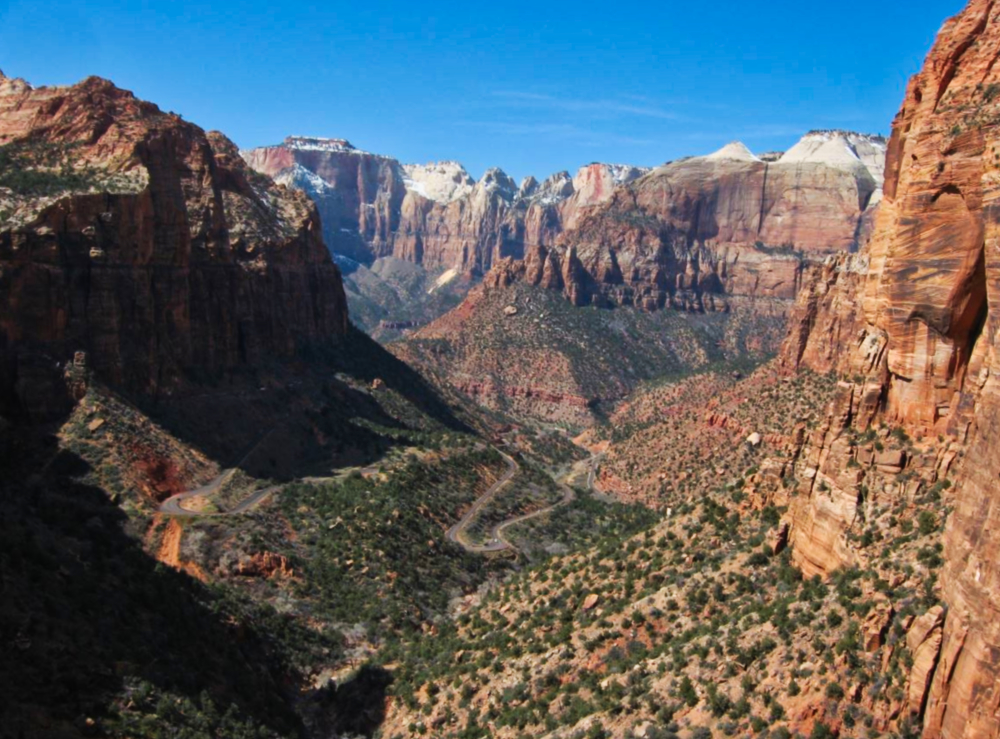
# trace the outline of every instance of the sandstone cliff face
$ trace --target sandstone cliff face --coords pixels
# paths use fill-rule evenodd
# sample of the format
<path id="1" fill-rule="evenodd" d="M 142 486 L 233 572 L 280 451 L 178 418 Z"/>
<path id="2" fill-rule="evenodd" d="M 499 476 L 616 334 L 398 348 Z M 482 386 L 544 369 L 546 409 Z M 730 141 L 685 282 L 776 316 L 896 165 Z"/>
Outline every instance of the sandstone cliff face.
<path id="1" fill-rule="evenodd" d="M 26 413 L 40 418 L 65 406 L 64 375 L 76 377 L 92 371 L 105 381 L 133 393 L 148 395 L 173 392 L 193 376 L 215 377 L 249 363 L 289 356 L 309 342 L 325 340 L 347 331 L 347 313 L 340 275 L 322 241 L 316 208 L 303 194 L 283 188 L 247 167 L 233 144 L 219 134 L 207 132 L 94 77 L 72 87 L 33 89 L 22 81 L 0 78 L 0 345 L 0 414 Z"/>
<path id="2" fill-rule="evenodd" d="M 996 2 L 972 0 L 963 13 L 945 24 L 922 72 L 911 81 L 904 104 L 895 122 L 886 168 L 885 194 L 864 268 L 830 267 L 802 293 L 783 362 L 859 376 L 835 408 L 828 428 L 817 431 L 807 449 L 815 475 L 843 505 L 824 503 L 815 483 L 793 507 L 793 543 L 806 570 L 826 572 L 857 557 L 844 535 L 859 520 L 851 506 L 905 500 L 921 486 L 951 475 L 955 484 L 947 501 L 955 507 L 945 531 L 942 598 L 948 609 L 941 624 L 918 624 L 925 634 L 910 633 L 919 658 L 910 677 L 909 708 L 923 716 L 925 736 L 972 737 L 1000 735 L 996 668 L 1000 645 L 1000 571 L 994 565 L 1000 545 L 1000 458 L 995 451 L 1000 432 L 1000 389 L 997 384 L 1000 265 L 997 260 L 997 148 L 1000 137 L 1000 72 L 994 63 L 1000 50 L 1000 19 Z M 917 439 L 915 459 L 886 459 L 875 479 L 883 492 L 861 491 L 858 479 L 849 481 L 845 463 L 862 452 L 848 443 L 852 431 L 869 427 L 875 421 L 900 426 Z M 913 476 L 901 484 L 896 473 L 905 469 Z M 829 341 L 839 341 L 837 353 L 825 348 Z"/>
<path id="3" fill-rule="evenodd" d="M 372 257 L 391 253 L 392 236 L 400 225 L 400 207 L 407 193 L 401 168 L 394 159 L 357 150 L 344 140 L 288 137 L 283 146 L 259 148 L 242 154 L 251 168 L 280 182 L 304 191 L 316 202 L 324 228 L 324 239 L 331 250 L 359 261 L 370 261 Z"/>
<path id="4" fill-rule="evenodd" d="M 523 260 L 528 281 L 564 292 L 575 304 L 604 303 L 636 305 L 646 309 L 670 307 L 692 310 L 726 310 L 729 296 L 793 300 L 803 282 L 803 258 L 854 249 L 868 238 L 881 195 L 885 142 L 877 137 L 830 130 L 808 134 L 786 154 L 761 159 L 737 142 L 711 155 L 674 162 L 652 171 L 626 165 L 590 164 L 576 173 L 558 172 L 541 183 L 529 177 L 518 187 L 500 170 L 490 170 L 477 184 L 457 162 L 410 166 L 360 151 L 340 140 L 290 138 L 281 146 L 252 150 L 243 154 L 253 168 L 307 191 L 317 202 L 326 225 L 326 241 L 335 252 L 366 263 L 377 257 L 392 256 L 435 269 L 484 274 L 504 259 Z"/>
<path id="5" fill-rule="evenodd" d="M 447 201 L 431 200 L 412 190 L 408 192 L 401 205 L 400 228 L 394 235 L 391 255 L 431 268 L 450 269 L 481 274 L 489 269 L 495 261 L 504 256 L 520 252 L 522 230 L 512 208 L 518 186 L 501 169 L 489 169 L 467 196 Z"/>
<path id="6" fill-rule="evenodd" d="M 728 297 L 794 299 L 801 287 L 806 261 L 817 255 L 853 250 L 864 238 L 881 193 L 881 139 L 840 132 L 818 132 L 807 135 L 791 152 L 764 162 L 737 141 L 710 155 L 683 160 L 660 167 L 630 185 L 616 189 L 605 204 L 581 213 L 554 245 L 540 238 L 525 254 L 527 280 L 562 291 L 577 305 L 605 302 L 634 305 L 647 309 L 670 307 L 694 310 L 720 310 L 729 306 Z"/>
<path id="7" fill-rule="evenodd" d="M 709 156 L 678 161 L 657 169 L 636 188 L 636 203 L 642 211 L 681 231 L 693 241 L 752 244 L 758 241 L 771 246 L 791 245 L 807 252 L 843 251 L 856 245 L 859 220 L 882 185 L 878 168 L 869 169 L 847 144 L 849 134 L 835 133 L 811 133 L 775 162 L 762 162 L 737 142 Z M 827 136 L 827 145 L 809 152 L 809 142 Z M 868 149 L 875 150 L 880 140 L 867 137 Z"/>
<path id="8" fill-rule="evenodd" d="M 391 158 L 360 151 L 344 140 L 288 137 L 282 145 L 249 150 L 243 155 L 252 168 L 308 193 L 317 202 L 324 225 L 326 242 L 334 252 L 367 264 L 375 258 L 391 256 L 436 269 L 455 269 L 464 273 L 485 274 L 500 258 L 523 256 L 526 246 L 553 243 L 558 235 L 573 224 L 583 211 L 608 200 L 615 189 L 644 175 L 649 170 L 625 165 L 592 164 L 582 168 L 573 179 L 565 172 L 554 175 L 541 184 L 529 177 L 519 187 L 500 169 L 491 169 L 476 183 L 456 161 L 406 166 Z"/>

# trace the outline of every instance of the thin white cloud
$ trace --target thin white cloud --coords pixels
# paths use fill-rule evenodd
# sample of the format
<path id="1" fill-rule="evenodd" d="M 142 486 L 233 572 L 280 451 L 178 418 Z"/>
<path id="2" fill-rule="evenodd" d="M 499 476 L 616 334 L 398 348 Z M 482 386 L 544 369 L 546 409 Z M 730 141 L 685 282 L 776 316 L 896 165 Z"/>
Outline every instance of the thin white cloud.
<path id="1" fill-rule="evenodd" d="M 761 124 L 744 127 L 735 127 L 722 130 L 707 130 L 691 131 L 680 135 L 681 139 L 696 141 L 721 139 L 750 141 L 755 139 L 804 135 L 808 131 L 817 127 L 813 125 Z"/>
<path id="2" fill-rule="evenodd" d="M 642 105 L 619 99 L 597 99 L 563 98 L 545 94 L 519 91 L 495 91 L 490 95 L 512 106 L 546 108 L 576 113 L 591 113 L 606 117 L 610 114 L 661 119 L 662 120 L 680 120 L 680 116 L 674 112 L 655 105 Z"/>
<path id="3" fill-rule="evenodd" d="M 521 136 L 569 140 L 581 145 L 592 146 L 621 145 L 635 145 L 644 146 L 659 143 L 653 140 L 612 133 L 591 130 L 573 124 L 559 123 L 508 122 L 500 121 L 457 121 L 454 125 L 481 129 L 495 135 L 506 136 Z"/>

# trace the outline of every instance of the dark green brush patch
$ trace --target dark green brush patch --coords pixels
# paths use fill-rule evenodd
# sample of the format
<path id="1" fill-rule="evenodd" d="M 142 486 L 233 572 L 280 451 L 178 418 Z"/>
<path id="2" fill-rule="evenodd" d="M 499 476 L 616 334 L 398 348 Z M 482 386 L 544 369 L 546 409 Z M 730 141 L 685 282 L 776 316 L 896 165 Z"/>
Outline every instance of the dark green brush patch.
<path id="1" fill-rule="evenodd" d="M 99 186 L 101 179 L 97 171 L 86 165 L 82 167 L 76 165 L 74 154 L 77 145 L 22 141 L 0 146 L 0 187 L 7 188 L 20 196 L 41 197 L 57 195 L 65 192 L 86 191 Z"/>
<path id="2" fill-rule="evenodd" d="M 281 510 L 297 534 L 297 546 L 288 552 L 303 576 L 297 595 L 313 603 L 317 615 L 334 622 L 367 624 L 372 634 L 384 637 L 401 630 L 419 629 L 422 622 L 446 612 L 449 598 L 477 586 L 499 566 L 446 541 L 445 532 L 458 520 L 457 513 L 470 505 L 505 468 L 500 455 L 491 450 L 470 450 L 439 464 L 427 464 L 416 460 L 379 483 L 356 474 L 339 483 L 324 485 L 290 485 L 281 493 Z"/>

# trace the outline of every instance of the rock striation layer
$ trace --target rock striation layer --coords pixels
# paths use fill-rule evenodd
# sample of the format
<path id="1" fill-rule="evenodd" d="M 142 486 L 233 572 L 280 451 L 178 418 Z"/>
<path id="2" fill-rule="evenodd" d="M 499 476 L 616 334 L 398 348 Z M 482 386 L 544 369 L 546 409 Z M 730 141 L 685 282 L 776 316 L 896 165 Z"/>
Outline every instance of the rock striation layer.
<path id="1" fill-rule="evenodd" d="M 235 146 L 219 133 L 208 133 L 94 76 L 72 87 L 33 88 L 22 80 L 0 79 L 0 413 L 42 417 L 66 407 L 65 379 L 77 382 L 89 373 L 132 393 L 149 396 L 173 392 L 194 377 L 211 378 L 271 358 L 289 357 L 308 344 L 346 333 L 349 321 L 340 275 L 323 243 L 316 207 L 301 193 L 275 184 L 246 165 Z"/>
<path id="2" fill-rule="evenodd" d="M 596 302 L 628 303 L 650 308 L 669 306 L 711 310 L 727 294 L 793 299 L 803 278 L 797 251 L 808 256 L 854 249 L 867 238 L 881 192 L 885 145 L 882 138 L 838 131 L 808 133 L 789 153 L 762 160 L 737 141 L 711 155 L 673 162 L 652 171 L 632 166 L 594 163 L 581 168 L 575 176 L 560 171 L 542 182 L 527 177 L 518 187 L 503 171 L 491 168 L 478 183 L 456 162 L 402 166 L 396 160 L 363 152 L 341 140 L 289 138 L 281 145 L 243 152 L 251 167 L 307 191 L 319 204 L 329 245 L 337 253 L 368 264 L 377 257 L 395 257 L 433 268 L 483 275 L 504 259 L 524 260 L 527 280 L 563 291 L 577 304 Z"/>
<path id="3" fill-rule="evenodd" d="M 941 596 L 947 608 L 917 620 L 908 637 L 916 658 L 910 677 L 908 699 L 911 712 L 923 721 L 924 737 L 991 737 L 1000 734 L 996 664 L 1000 648 L 1000 570 L 995 565 L 1000 549 L 1000 462 L 995 448 L 1000 434 L 1000 323 L 1000 274 L 997 200 L 1000 193 L 1000 72 L 994 62 L 1000 53 L 1000 9 L 993 0 L 972 0 L 963 12 L 945 24 L 920 74 L 913 78 L 895 122 L 886 165 L 885 196 L 870 245 L 858 260 L 834 260 L 810 281 L 800 298 L 782 359 L 786 366 L 838 371 L 851 378 L 825 427 L 816 431 L 804 450 L 814 478 L 793 507 L 792 543 L 806 572 L 824 573 L 858 559 L 847 534 L 879 505 L 906 500 L 927 484 L 948 479 L 954 483 L 945 501 L 954 507 L 945 531 Z M 909 456 L 876 457 L 874 475 L 866 477 L 848 464 L 873 451 L 850 443 L 852 434 L 884 422 L 917 439 Z"/>
<path id="4" fill-rule="evenodd" d="M 644 175 L 649 170 L 627 165 L 592 164 L 580 169 L 575 178 L 562 171 L 539 183 L 529 176 L 519 186 L 500 169 L 489 169 L 477 183 L 459 163 L 447 161 L 422 165 L 401 164 L 395 159 L 358 150 L 345 140 L 289 137 L 281 145 L 254 149 L 242 153 L 252 168 L 307 192 L 317 203 L 324 221 L 326 242 L 334 252 L 366 264 L 379 257 L 397 257 L 434 269 L 450 269 L 482 275 L 503 257 L 522 257 L 526 245 L 548 244 L 574 223 L 583 210 L 607 201 L 615 189 Z"/>
<path id="5" fill-rule="evenodd" d="M 809 133 L 793 150 L 774 161 L 763 161 L 737 141 L 710 155 L 672 162 L 615 191 L 605 204 L 587 211 L 551 247 L 541 243 L 525 250 L 525 279 L 564 292 L 574 304 L 606 303 L 635 305 L 647 309 L 670 307 L 701 311 L 727 308 L 730 297 L 794 299 L 801 286 L 806 262 L 819 255 L 854 250 L 864 239 L 881 193 L 881 169 L 878 152 L 885 150 L 880 138 L 840 132 Z M 826 140 L 826 145 L 811 149 L 809 141 Z"/>

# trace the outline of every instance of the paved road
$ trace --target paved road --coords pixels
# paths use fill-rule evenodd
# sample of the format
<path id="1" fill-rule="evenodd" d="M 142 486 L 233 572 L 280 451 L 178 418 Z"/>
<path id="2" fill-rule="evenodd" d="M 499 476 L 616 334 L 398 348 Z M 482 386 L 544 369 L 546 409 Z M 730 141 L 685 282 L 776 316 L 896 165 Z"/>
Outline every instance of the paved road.
<path id="1" fill-rule="evenodd" d="M 458 523 L 447 532 L 449 540 L 458 544 L 470 552 L 480 554 L 494 553 L 517 548 L 506 537 L 506 531 L 513 526 L 548 514 L 560 507 L 568 504 L 575 499 L 575 492 L 562 481 L 558 483 L 563 492 L 562 500 L 546 508 L 501 522 L 490 530 L 487 542 L 481 546 L 467 542 L 466 532 L 485 506 L 494 499 L 499 490 L 512 479 L 519 469 L 517 463 L 507 455 L 502 453 L 508 465 L 508 469 L 504 476 L 479 498 Z M 588 465 L 588 485 L 591 490 L 595 490 L 595 478 L 597 466 L 604 455 L 598 454 L 579 463 Z M 566 478 L 573 476 L 572 471 Z"/>
<path id="2" fill-rule="evenodd" d="M 520 468 L 516 461 L 512 457 L 500 451 L 507 465 L 507 469 L 501 478 L 495 483 L 481 496 L 475 502 L 458 523 L 447 532 L 447 538 L 470 552 L 480 554 L 502 551 L 508 549 L 510 545 L 502 541 L 494 539 L 483 545 L 477 545 L 469 543 L 466 536 L 467 531 L 484 507 L 494 499 L 498 491 L 509 482 L 516 475 Z"/>
<path id="3" fill-rule="evenodd" d="M 217 492 L 237 472 L 238 466 L 225 470 L 213 480 L 199 488 L 177 494 L 164 501 L 159 508 L 160 513 L 180 517 L 224 516 L 239 515 L 255 507 L 270 495 L 280 490 L 289 483 L 284 483 L 256 491 L 227 511 L 201 512 L 188 509 L 182 506 L 183 501 L 199 496 L 209 496 Z M 338 476 L 332 477 L 305 477 L 295 481 L 309 484 L 323 484 L 338 480 Z M 381 467 L 378 463 L 359 469 L 359 473 L 366 477 L 378 473 Z M 239 464 L 244 462 L 271 432 L 267 432 L 245 455 Z"/>
<path id="4" fill-rule="evenodd" d="M 235 473 L 283 420 L 262 435 L 249 449 L 235 466 L 224 470 L 215 478 L 208 483 L 198 488 L 177 494 L 164 501 L 159 508 L 159 512 L 168 515 L 179 517 L 190 517 L 232 515 L 241 514 L 258 504 L 269 495 L 283 486 L 273 486 L 255 492 L 228 511 L 220 512 L 200 512 L 184 508 L 181 502 L 199 496 L 209 496 L 215 493 L 232 478 Z"/>
<path id="5" fill-rule="evenodd" d="M 587 462 L 589 469 L 587 481 L 588 489 L 592 492 L 601 492 L 596 485 L 596 474 L 600 463 L 606 455 L 605 451 L 592 456 Z"/>
<path id="6" fill-rule="evenodd" d="M 236 470 L 234 468 L 225 470 L 218 476 L 208 483 L 198 488 L 177 494 L 164 501 L 161 505 L 159 511 L 166 514 L 176 516 L 218 515 L 209 513 L 201 513 L 182 507 L 181 503 L 186 500 L 198 496 L 207 496 L 216 492 L 227 482 L 231 479 Z"/>
<path id="7" fill-rule="evenodd" d="M 228 511 L 201 512 L 185 508 L 181 505 L 184 500 L 198 496 L 208 496 L 218 491 L 231 477 L 235 473 L 236 469 L 229 469 L 209 483 L 199 488 L 172 496 L 161 504 L 159 511 L 165 514 L 178 517 L 191 517 L 236 515 L 244 513 L 257 505 L 270 495 L 280 489 L 284 485 L 276 485 L 256 491 Z"/>

